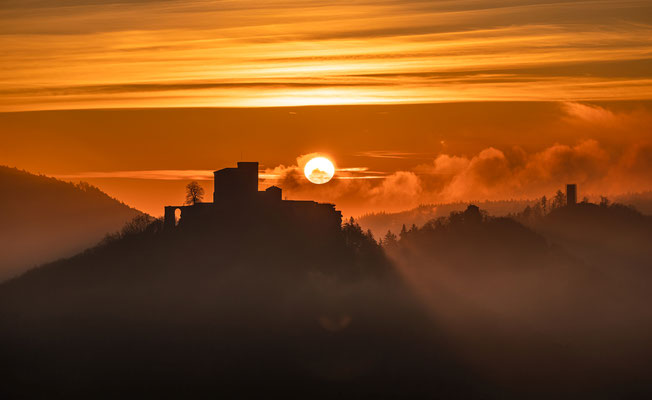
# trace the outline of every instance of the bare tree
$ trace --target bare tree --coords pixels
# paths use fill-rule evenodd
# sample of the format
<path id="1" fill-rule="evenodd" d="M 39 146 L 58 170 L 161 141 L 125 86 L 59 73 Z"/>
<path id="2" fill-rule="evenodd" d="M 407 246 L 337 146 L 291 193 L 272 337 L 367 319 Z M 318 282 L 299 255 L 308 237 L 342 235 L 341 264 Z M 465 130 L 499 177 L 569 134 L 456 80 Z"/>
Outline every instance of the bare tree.
<path id="1" fill-rule="evenodd" d="M 186 204 L 192 205 L 196 204 L 202 200 L 204 195 L 204 190 L 197 181 L 191 181 L 186 187 Z"/>

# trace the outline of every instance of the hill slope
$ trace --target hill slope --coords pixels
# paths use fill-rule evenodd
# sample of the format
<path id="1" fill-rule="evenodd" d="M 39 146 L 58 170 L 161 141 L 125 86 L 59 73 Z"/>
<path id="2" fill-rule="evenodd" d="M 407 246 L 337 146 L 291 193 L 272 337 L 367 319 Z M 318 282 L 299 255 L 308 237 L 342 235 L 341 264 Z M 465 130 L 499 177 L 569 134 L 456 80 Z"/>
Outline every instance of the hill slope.
<path id="1" fill-rule="evenodd" d="M 365 398 L 434 391 L 443 394 L 453 391 L 471 395 L 462 380 L 469 374 L 451 360 L 424 311 L 397 280 L 381 248 L 356 225 L 345 225 L 341 232 L 310 235 L 286 228 L 282 221 L 275 225 L 245 222 L 201 231 L 185 230 L 161 231 L 157 221 L 140 233 L 127 234 L 71 258 L 45 265 L 0 285 L 0 348 L 10 384 L 0 388 L 0 397 L 67 397 L 115 397 L 129 393 L 152 397 L 194 394 L 197 398 L 209 393 L 238 398 L 257 398 L 279 391 L 291 398 Z"/>
<path id="2" fill-rule="evenodd" d="M 74 184 L 4 166 L 0 166 L 0 238 L 0 281 L 23 272 L 36 265 L 62 257 L 69 256 L 95 244 L 107 234 L 118 230 L 128 221 L 141 213 L 110 197 L 97 188 L 84 183 Z"/>
<path id="3" fill-rule="evenodd" d="M 651 219 L 631 209 L 620 205 L 605 207 L 589 204 L 580 204 L 570 207 L 562 207 L 525 225 L 511 218 L 488 216 L 474 206 L 402 232 L 398 237 L 387 236 L 383 241 L 390 257 L 414 289 L 432 309 L 442 329 L 447 330 L 464 355 L 501 382 L 526 382 L 541 398 L 560 397 L 562 388 L 578 392 L 568 398 L 596 397 L 615 398 L 627 397 L 637 392 L 649 394 L 652 389 L 648 384 L 652 353 L 649 338 L 652 331 L 652 313 L 648 306 L 652 298 L 649 292 L 652 230 Z M 544 395 L 546 389 L 555 395 Z"/>

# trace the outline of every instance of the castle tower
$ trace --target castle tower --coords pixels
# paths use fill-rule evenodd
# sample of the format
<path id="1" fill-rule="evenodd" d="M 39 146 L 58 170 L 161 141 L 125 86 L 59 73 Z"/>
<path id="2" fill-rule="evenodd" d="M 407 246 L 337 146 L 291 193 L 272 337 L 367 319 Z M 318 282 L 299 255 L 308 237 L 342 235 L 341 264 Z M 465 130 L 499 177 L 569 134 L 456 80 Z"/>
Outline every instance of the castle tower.
<path id="1" fill-rule="evenodd" d="M 575 184 L 567 184 L 566 187 L 566 194 L 567 206 L 571 206 L 577 204 L 577 185 Z"/>
<path id="2" fill-rule="evenodd" d="M 258 178 L 259 162 L 237 162 L 237 168 L 240 172 L 243 188 L 243 192 L 247 194 L 253 194 L 257 193 L 258 189 Z"/>
<path id="3" fill-rule="evenodd" d="M 241 200 L 254 197 L 258 191 L 258 162 L 238 162 L 237 168 L 225 168 L 214 172 L 214 186 L 213 201 L 216 202 L 227 200 Z"/>

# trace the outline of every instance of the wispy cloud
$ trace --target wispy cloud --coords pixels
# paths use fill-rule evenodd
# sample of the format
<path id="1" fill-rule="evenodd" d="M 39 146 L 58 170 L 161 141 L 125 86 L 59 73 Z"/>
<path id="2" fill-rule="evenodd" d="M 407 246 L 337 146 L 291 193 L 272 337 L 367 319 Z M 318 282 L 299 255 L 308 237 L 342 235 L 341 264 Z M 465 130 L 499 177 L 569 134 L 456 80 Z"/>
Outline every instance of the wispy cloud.
<path id="1" fill-rule="evenodd" d="M 396 159 L 426 159 L 432 157 L 425 153 L 403 152 L 392 151 L 384 150 L 373 150 L 371 151 L 358 152 L 353 155 L 359 157 L 379 158 Z"/>
<path id="2" fill-rule="evenodd" d="M 101 178 L 141 179 L 152 180 L 213 180 L 213 170 L 137 170 L 135 171 L 114 171 L 92 172 L 83 172 L 72 174 L 64 174 L 54 176 L 61 179 L 78 179 Z"/>
<path id="3" fill-rule="evenodd" d="M 0 111 L 52 108 L 191 106 L 245 106 L 425 102 L 483 100 L 579 100 L 652 98 L 652 72 L 649 66 L 652 55 L 652 4 L 646 0 L 613 1 L 471 0 L 429 2 L 425 1 L 371 0 L 357 2 L 296 0 L 280 1 L 118 1 L 71 0 L 53 3 L 48 1 L 6 1 L 0 13 L 0 41 L 4 63 L 0 76 L 3 87 Z"/>
<path id="4" fill-rule="evenodd" d="M 53 175 L 57 178 L 67 180 L 76 179 L 131 179 L 154 180 L 213 180 L 213 170 L 138 170 L 124 171 L 108 171 L 82 172 L 70 174 L 59 174 Z M 337 168 L 334 179 L 373 179 L 384 178 L 387 173 L 376 171 L 371 171 L 366 167 Z M 286 169 L 282 166 L 282 170 L 278 170 L 272 169 L 259 172 L 259 180 L 266 181 L 281 179 Z M 287 167 L 290 169 L 300 170 L 300 167 Z"/>

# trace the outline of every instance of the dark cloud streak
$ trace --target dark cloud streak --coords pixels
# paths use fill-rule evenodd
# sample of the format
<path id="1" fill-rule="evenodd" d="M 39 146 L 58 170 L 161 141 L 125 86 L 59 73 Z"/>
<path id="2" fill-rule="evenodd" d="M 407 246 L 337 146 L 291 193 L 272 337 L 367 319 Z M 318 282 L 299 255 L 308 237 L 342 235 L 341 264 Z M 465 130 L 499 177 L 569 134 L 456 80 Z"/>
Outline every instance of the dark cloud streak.
<path id="1" fill-rule="evenodd" d="M 31 88 L 10 89 L 0 90 L 0 94 L 7 95 L 54 95 L 105 94 L 139 92 L 181 91 L 192 90 L 221 89 L 246 88 L 311 88 L 334 87 L 373 86 L 380 86 L 381 83 L 368 82 L 363 84 L 358 84 L 354 82 L 311 83 L 307 82 L 291 82 L 250 82 L 206 83 L 125 83 L 109 85 L 93 85 L 61 87 Z"/>

